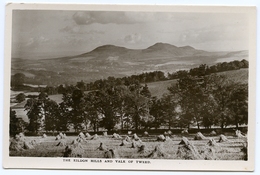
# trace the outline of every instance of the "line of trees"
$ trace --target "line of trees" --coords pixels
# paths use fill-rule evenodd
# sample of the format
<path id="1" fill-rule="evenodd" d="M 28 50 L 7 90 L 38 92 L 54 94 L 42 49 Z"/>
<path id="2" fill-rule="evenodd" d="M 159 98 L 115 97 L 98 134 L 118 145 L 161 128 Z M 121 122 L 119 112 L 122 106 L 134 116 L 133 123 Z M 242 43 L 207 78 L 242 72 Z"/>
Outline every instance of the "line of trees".
<path id="1" fill-rule="evenodd" d="M 213 126 L 218 126 L 222 128 L 232 125 L 238 126 L 242 124 L 247 124 L 248 120 L 248 84 L 240 84 L 232 81 L 223 75 L 212 74 L 210 75 L 200 73 L 195 75 L 189 73 L 178 79 L 177 83 L 173 84 L 168 88 L 169 92 L 164 94 L 162 98 L 152 97 L 147 84 L 143 85 L 138 81 L 125 82 L 121 80 L 120 84 L 117 79 L 113 77 L 109 77 L 106 81 L 100 81 L 96 89 L 91 91 L 85 92 L 84 85 L 79 82 L 68 91 L 63 92 L 62 102 L 58 104 L 54 101 L 49 99 L 47 93 L 41 92 L 37 98 L 28 99 L 25 108 L 29 121 L 27 128 L 30 132 L 37 133 L 44 131 L 66 131 L 70 128 L 74 128 L 75 132 L 86 130 L 92 130 L 97 131 L 101 128 L 108 130 L 120 129 L 124 130 L 157 129 L 162 126 L 170 128 L 189 128 L 195 126 L 199 129 L 202 127 L 209 128 Z M 207 66 L 201 64 L 199 73 L 205 71 Z M 15 116 L 10 110 L 11 116 Z"/>

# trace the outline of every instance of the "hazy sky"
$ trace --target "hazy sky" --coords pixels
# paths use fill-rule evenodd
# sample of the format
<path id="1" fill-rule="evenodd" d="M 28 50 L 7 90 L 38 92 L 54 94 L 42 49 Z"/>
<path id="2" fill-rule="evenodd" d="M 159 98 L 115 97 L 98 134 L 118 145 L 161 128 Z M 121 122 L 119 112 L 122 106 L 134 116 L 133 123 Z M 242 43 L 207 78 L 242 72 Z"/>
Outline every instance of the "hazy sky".
<path id="1" fill-rule="evenodd" d="M 182 46 L 189 45 L 195 48 L 210 51 L 223 51 L 248 50 L 248 36 L 249 32 L 248 23 L 248 15 L 237 13 L 193 13 L 133 12 L 124 12 L 70 11 L 23 10 L 13 11 L 12 46 L 12 57 L 31 58 L 44 58 L 75 55 L 90 51 L 99 46 L 107 44 L 111 44 L 128 48 L 139 49 L 144 49 L 158 42 L 168 43 L 178 46 Z"/>

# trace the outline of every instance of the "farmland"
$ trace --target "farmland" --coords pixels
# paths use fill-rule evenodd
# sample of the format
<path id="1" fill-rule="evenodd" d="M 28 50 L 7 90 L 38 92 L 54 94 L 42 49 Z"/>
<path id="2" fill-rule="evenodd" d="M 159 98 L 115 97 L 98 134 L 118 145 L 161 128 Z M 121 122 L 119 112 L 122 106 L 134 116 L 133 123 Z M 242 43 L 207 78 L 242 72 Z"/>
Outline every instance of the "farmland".
<path id="1" fill-rule="evenodd" d="M 104 158 L 105 150 L 97 150 L 101 142 L 109 149 L 114 149 L 117 154 L 117 158 L 136 158 L 140 159 L 144 158 L 149 159 L 171 159 L 175 160 L 182 159 L 195 159 L 228 160 L 244 160 L 244 152 L 241 150 L 246 142 L 246 138 L 240 138 L 233 135 L 229 133 L 225 133 L 228 140 L 229 141 L 217 143 L 218 144 L 214 146 L 207 145 L 210 138 L 212 138 L 217 141 L 219 140 L 220 136 L 218 135 L 212 136 L 208 134 L 205 134 L 206 139 L 200 140 L 194 140 L 195 134 L 189 134 L 185 136 L 195 148 L 201 157 L 195 158 L 187 154 L 193 154 L 186 151 L 185 155 L 179 150 L 184 147 L 186 147 L 179 144 L 182 141 L 183 134 L 171 135 L 169 139 L 163 142 L 157 141 L 157 137 L 158 135 L 140 136 L 142 143 L 145 147 L 145 152 L 138 152 L 140 146 L 132 147 L 133 140 L 124 146 L 120 146 L 121 142 L 127 136 L 122 134 L 122 138 L 118 139 L 112 137 L 112 135 L 104 136 L 99 135 L 97 139 L 93 140 L 89 138 L 85 138 L 80 144 L 82 152 L 80 157 L 85 158 Z M 78 136 L 68 136 L 63 140 L 65 145 L 61 146 L 57 146 L 61 140 L 55 140 L 55 136 L 50 136 L 45 138 L 39 137 L 25 137 L 28 142 L 35 140 L 38 144 L 32 149 L 26 149 L 18 151 L 10 150 L 10 156 L 35 157 L 63 157 L 66 145 L 72 145 L 73 140 L 75 140 Z M 156 146 L 160 146 L 162 155 L 157 154 L 157 156 L 150 156 L 154 151 Z M 206 155 L 207 150 L 211 150 L 210 155 Z"/>

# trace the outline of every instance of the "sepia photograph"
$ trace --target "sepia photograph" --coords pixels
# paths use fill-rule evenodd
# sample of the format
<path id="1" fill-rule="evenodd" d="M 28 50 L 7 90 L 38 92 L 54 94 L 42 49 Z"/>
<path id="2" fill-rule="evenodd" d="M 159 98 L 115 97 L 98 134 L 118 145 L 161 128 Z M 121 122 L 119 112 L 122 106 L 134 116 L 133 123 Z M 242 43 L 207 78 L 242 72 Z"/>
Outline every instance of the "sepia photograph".
<path id="1" fill-rule="evenodd" d="M 4 121 L 3 164 L 5 168 L 76 169 L 151 170 L 254 171 L 255 159 L 255 111 L 256 7 L 185 6 L 113 5 L 92 5 L 6 4 L 5 49 L 5 86 Z"/>

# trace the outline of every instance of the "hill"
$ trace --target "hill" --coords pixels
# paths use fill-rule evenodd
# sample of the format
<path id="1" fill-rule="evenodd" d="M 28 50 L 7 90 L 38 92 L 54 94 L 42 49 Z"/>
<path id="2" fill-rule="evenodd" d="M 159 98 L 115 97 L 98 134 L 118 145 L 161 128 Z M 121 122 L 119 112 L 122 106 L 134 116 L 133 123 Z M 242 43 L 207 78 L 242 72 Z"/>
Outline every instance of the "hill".
<path id="1" fill-rule="evenodd" d="M 98 47 L 92 51 L 71 57 L 67 57 L 37 60 L 16 58 L 12 58 L 12 67 L 11 71 L 12 75 L 16 73 L 24 73 L 26 76 L 26 84 L 43 84 L 52 86 L 62 84 L 74 84 L 82 80 L 86 82 L 90 82 L 99 79 L 107 78 L 109 76 L 118 77 L 122 77 L 137 74 L 144 72 L 158 71 L 169 72 L 174 72 L 181 69 L 189 69 L 197 66 L 201 64 L 211 65 L 216 63 L 220 60 L 237 60 L 248 59 L 248 51 L 226 52 L 209 52 L 201 50 L 198 50 L 190 46 L 179 47 L 165 43 L 157 43 L 145 49 L 128 49 L 128 48 L 111 45 L 105 45 Z"/>

